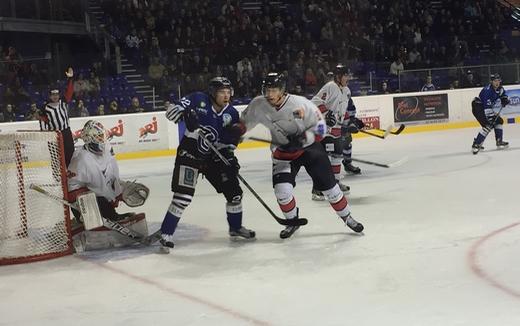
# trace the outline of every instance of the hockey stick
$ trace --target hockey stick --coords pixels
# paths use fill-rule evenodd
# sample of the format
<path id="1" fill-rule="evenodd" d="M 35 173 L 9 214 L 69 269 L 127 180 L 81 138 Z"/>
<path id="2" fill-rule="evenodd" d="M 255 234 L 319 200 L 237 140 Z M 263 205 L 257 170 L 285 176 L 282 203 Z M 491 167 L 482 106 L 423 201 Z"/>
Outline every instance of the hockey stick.
<path id="1" fill-rule="evenodd" d="M 351 158 L 351 160 L 357 162 L 380 167 L 385 168 L 391 168 L 396 167 L 401 165 L 409 159 L 406 157 L 403 158 L 397 161 L 387 164 L 379 163 L 371 161 L 364 160 L 353 158 Z"/>
<path id="2" fill-rule="evenodd" d="M 397 135 L 398 135 L 405 129 L 405 125 L 403 124 L 402 123 L 396 131 L 390 131 L 390 134 Z"/>
<path id="3" fill-rule="evenodd" d="M 116 222 L 107 219 L 102 216 L 103 224 L 104 226 L 121 234 L 133 240 L 142 244 L 149 244 L 146 237 Z M 70 203 L 64 199 L 49 193 L 44 189 L 34 184 L 30 184 L 30 189 L 34 190 L 44 195 L 76 210 L 81 211 L 77 204 L 78 203 Z"/>
<path id="4" fill-rule="evenodd" d="M 270 214 L 279 224 L 286 226 L 297 226 L 306 225 L 308 222 L 308 220 L 304 218 L 297 218 L 287 219 L 279 218 L 270 208 L 256 192 L 238 172 L 237 175 L 238 178 L 255 197 Z M 205 142 L 208 146 L 219 158 L 226 166 L 231 166 L 231 164 L 218 150 L 205 136 L 199 129 L 198 134 Z"/>
<path id="5" fill-rule="evenodd" d="M 403 124 L 401 124 L 396 131 L 392 131 L 390 130 L 394 127 L 393 126 L 389 126 L 385 131 L 385 129 L 373 128 L 373 130 L 381 131 L 387 133 L 394 135 L 398 135 L 404 130 L 406 126 Z"/>
<path id="6" fill-rule="evenodd" d="M 409 159 L 405 157 L 397 161 L 387 164 L 364 160 L 353 158 L 351 158 L 352 160 L 357 162 L 376 166 L 384 168 L 392 168 L 401 165 Z M 248 139 L 249 139 L 270 144 L 275 144 L 273 145 L 279 146 L 281 145 L 265 139 L 254 137 L 248 137 Z"/>
<path id="7" fill-rule="evenodd" d="M 390 134 L 394 135 L 398 135 L 405 129 L 405 125 L 403 124 L 401 124 L 396 131 L 394 131 L 390 130 L 394 127 L 390 126 L 386 129 L 373 128 L 372 130 L 375 130 L 383 132 L 383 135 L 379 135 L 365 130 L 359 130 L 360 132 L 373 136 L 383 139 L 384 139 Z"/>
<path id="8" fill-rule="evenodd" d="M 388 135 L 390 133 L 390 129 L 384 130 L 384 134 L 383 135 L 379 135 L 362 129 L 359 129 L 359 132 L 373 136 L 381 139 L 385 139 Z"/>

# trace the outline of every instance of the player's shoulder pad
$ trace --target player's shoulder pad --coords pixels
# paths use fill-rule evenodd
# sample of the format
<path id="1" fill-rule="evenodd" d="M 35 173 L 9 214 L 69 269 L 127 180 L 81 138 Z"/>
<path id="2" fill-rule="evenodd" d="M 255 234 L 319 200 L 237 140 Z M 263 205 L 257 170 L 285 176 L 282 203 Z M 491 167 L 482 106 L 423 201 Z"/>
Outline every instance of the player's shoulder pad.
<path id="1" fill-rule="evenodd" d="M 194 92 L 189 95 L 190 100 L 194 103 L 192 104 L 199 106 L 199 104 L 203 107 L 210 105 L 211 105 L 211 102 L 209 97 L 206 93 L 200 92 Z"/>

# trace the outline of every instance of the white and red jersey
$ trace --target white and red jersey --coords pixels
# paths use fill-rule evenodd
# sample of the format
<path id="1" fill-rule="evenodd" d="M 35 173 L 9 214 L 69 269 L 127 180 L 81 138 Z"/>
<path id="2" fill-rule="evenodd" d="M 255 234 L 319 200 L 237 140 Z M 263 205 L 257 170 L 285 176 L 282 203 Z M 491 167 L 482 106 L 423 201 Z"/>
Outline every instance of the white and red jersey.
<path id="1" fill-rule="evenodd" d="M 306 140 L 302 147 L 306 147 L 315 142 L 316 135 L 323 135 L 326 129 L 326 125 L 322 115 L 317 107 L 310 101 L 304 97 L 290 94 L 286 94 L 281 105 L 275 107 L 270 104 L 264 96 L 259 96 L 253 99 L 242 113 L 241 117 L 245 123 L 247 130 L 250 130 L 258 124 L 264 125 L 270 132 L 273 144 L 271 147 L 273 151 L 277 148 L 276 144 L 288 144 L 287 136 L 294 135 L 305 134 Z"/>
<path id="2" fill-rule="evenodd" d="M 111 155 L 109 145 L 101 155 L 97 155 L 89 151 L 83 147 L 75 151 L 68 168 L 69 181 L 68 179 L 69 191 L 73 191 L 81 188 L 86 187 L 93 192 L 99 197 L 105 197 L 107 200 L 112 201 L 121 194 L 122 190 L 120 184 L 119 169 L 115 158 Z"/>
<path id="3" fill-rule="evenodd" d="M 348 109 L 351 98 L 351 92 L 347 85 L 343 87 L 334 81 L 330 81 L 325 84 L 311 100 L 319 109 L 325 115 L 327 111 L 332 111 L 337 121 L 335 126 L 329 127 L 327 129 L 327 133 L 329 136 L 338 137 L 341 135 L 341 126 L 345 120 L 349 119 L 349 114 Z"/>

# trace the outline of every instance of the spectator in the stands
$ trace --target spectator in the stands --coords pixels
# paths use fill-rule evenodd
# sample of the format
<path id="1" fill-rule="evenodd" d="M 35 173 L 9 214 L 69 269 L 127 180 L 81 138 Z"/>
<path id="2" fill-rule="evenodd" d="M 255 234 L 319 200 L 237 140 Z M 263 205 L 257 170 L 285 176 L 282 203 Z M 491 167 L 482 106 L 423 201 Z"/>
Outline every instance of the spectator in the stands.
<path id="1" fill-rule="evenodd" d="M 383 81 L 381 84 L 380 91 L 379 89 L 379 94 L 391 94 L 392 92 L 390 88 L 388 87 L 388 83 L 387 81 Z"/>
<path id="2" fill-rule="evenodd" d="M 99 104 L 97 108 L 97 110 L 96 115 L 101 116 L 105 115 L 105 108 L 104 104 Z"/>
<path id="3" fill-rule="evenodd" d="M 460 87 L 460 83 L 458 79 L 453 80 L 450 84 L 450 87 L 448 88 L 453 89 L 459 89 Z"/>
<path id="4" fill-rule="evenodd" d="M 244 72 L 253 73 L 253 69 L 252 64 L 248 57 L 244 57 L 243 59 L 237 62 L 237 69 L 236 67 L 237 77 L 239 79 L 241 79 Z"/>
<path id="5" fill-rule="evenodd" d="M 84 79 L 84 77 L 82 73 L 81 72 L 78 76 L 77 80 L 74 81 L 74 95 L 76 99 L 80 99 L 85 97 L 88 93 L 90 89 L 90 86 L 89 81 Z"/>
<path id="6" fill-rule="evenodd" d="M 399 57 L 397 57 L 396 60 L 394 60 L 390 66 L 389 74 L 392 75 L 399 75 L 400 72 L 404 70 L 404 66 L 403 63 Z"/>
<path id="7" fill-rule="evenodd" d="M 101 84 L 100 79 L 93 70 L 90 72 L 89 85 L 89 93 L 90 95 L 95 97 L 96 96 L 99 94 L 101 88 Z"/>
<path id="8" fill-rule="evenodd" d="M 436 88 L 432 82 L 432 76 L 430 75 L 429 74 L 426 78 L 425 84 L 422 87 L 420 91 L 423 92 L 431 91 L 435 91 Z"/>
<path id="9" fill-rule="evenodd" d="M 166 110 L 171 104 L 172 103 L 168 100 L 165 100 L 163 106 L 164 106 L 164 110 Z"/>
<path id="10" fill-rule="evenodd" d="M 315 93 L 317 89 L 318 81 L 316 76 L 311 68 L 307 68 L 304 79 L 304 85 L 306 94 L 307 93 Z"/>
<path id="11" fill-rule="evenodd" d="M 158 57 L 152 57 L 152 62 L 148 68 L 148 76 L 150 80 L 154 87 L 158 87 L 161 79 L 165 70 L 165 66 L 160 63 Z"/>
<path id="12" fill-rule="evenodd" d="M 131 101 L 131 105 L 130 106 L 127 110 L 127 113 L 135 113 L 144 112 L 144 110 L 141 105 L 139 100 L 137 97 L 133 97 Z"/>
<path id="13" fill-rule="evenodd" d="M 3 122 L 15 122 L 16 120 L 16 118 L 14 106 L 13 104 L 6 104 L 3 114 Z"/>
<path id="14" fill-rule="evenodd" d="M 81 100 L 77 100 L 76 105 L 71 105 L 71 107 L 69 111 L 69 116 L 72 117 L 85 117 L 90 115 L 87 109 L 84 104 L 84 101 L 80 99 Z"/>
<path id="15" fill-rule="evenodd" d="M 117 101 L 113 100 L 112 100 L 109 105 L 109 108 L 107 113 L 105 114 L 110 115 L 120 114 L 121 113 L 119 109 L 119 107 Z"/>
<path id="16" fill-rule="evenodd" d="M 26 121 L 30 121 L 39 120 L 39 110 L 36 103 L 32 102 L 29 109 L 25 115 L 25 119 Z"/>
<path id="17" fill-rule="evenodd" d="M 27 90 L 22 86 L 21 81 L 19 77 L 17 77 L 12 85 L 12 89 L 14 93 L 15 97 L 14 98 L 14 104 L 18 106 L 23 102 L 26 102 L 30 100 L 30 96 Z"/>
<path id="18" fill-rule="evenodd" d="M 466 77 L 464 81 L 463 86 L 464 88 L 468 88 L 477 87 L 481 86 L 475 79 L 473 72 L 470 70 L 468 70 L 466 74 Z"/>

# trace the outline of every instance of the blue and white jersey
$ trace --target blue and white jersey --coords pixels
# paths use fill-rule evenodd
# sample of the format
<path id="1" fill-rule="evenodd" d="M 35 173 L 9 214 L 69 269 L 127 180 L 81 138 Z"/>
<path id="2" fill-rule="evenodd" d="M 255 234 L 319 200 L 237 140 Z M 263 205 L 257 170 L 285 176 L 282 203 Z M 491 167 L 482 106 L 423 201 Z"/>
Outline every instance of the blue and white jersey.
<path id="1" fill-rule="evenodd" d="M 486 116 L 493 115 L 494 113 L 493 108 L 496 104 L 500 102 L 500 97 L 506 95 L 505 89 L 501 85 L 495 90 L 491 84 L 489 84 L 483 88 L 479 94 L 479 98 L 484 108 L 484 113 L 485 111 Z"/>
<path id="2" fill-rule="evenodd" d="M 422 89 L 421 87 L 421 92 L 434 91 L 436 90 L 435 86 L 431 83 L 423 85 Z"/>
<path id="3" fill-rule="evenodd" d="M 197 114 L 199 122 L 200 128 L 205 130 L 207 138 L 214 143 L 217 148 L 236 146 L 233 142 L 233 139 L 225 128 L 239 122 L 239 113 L 230 103 L 226 106 L 218 113 L 212 106 L 212 102 L 208 94 L 200 92 L 194 92 L 184 97 L 176 104 L 181 106 L 184 109 L 193 109 Z M 191 132 L 186 129 L 183 136 L 197 140 L 198 146 L 198 150 L 203 154 L 207 154 L 211 151 L 199 136 L 197 131 Z"/>

